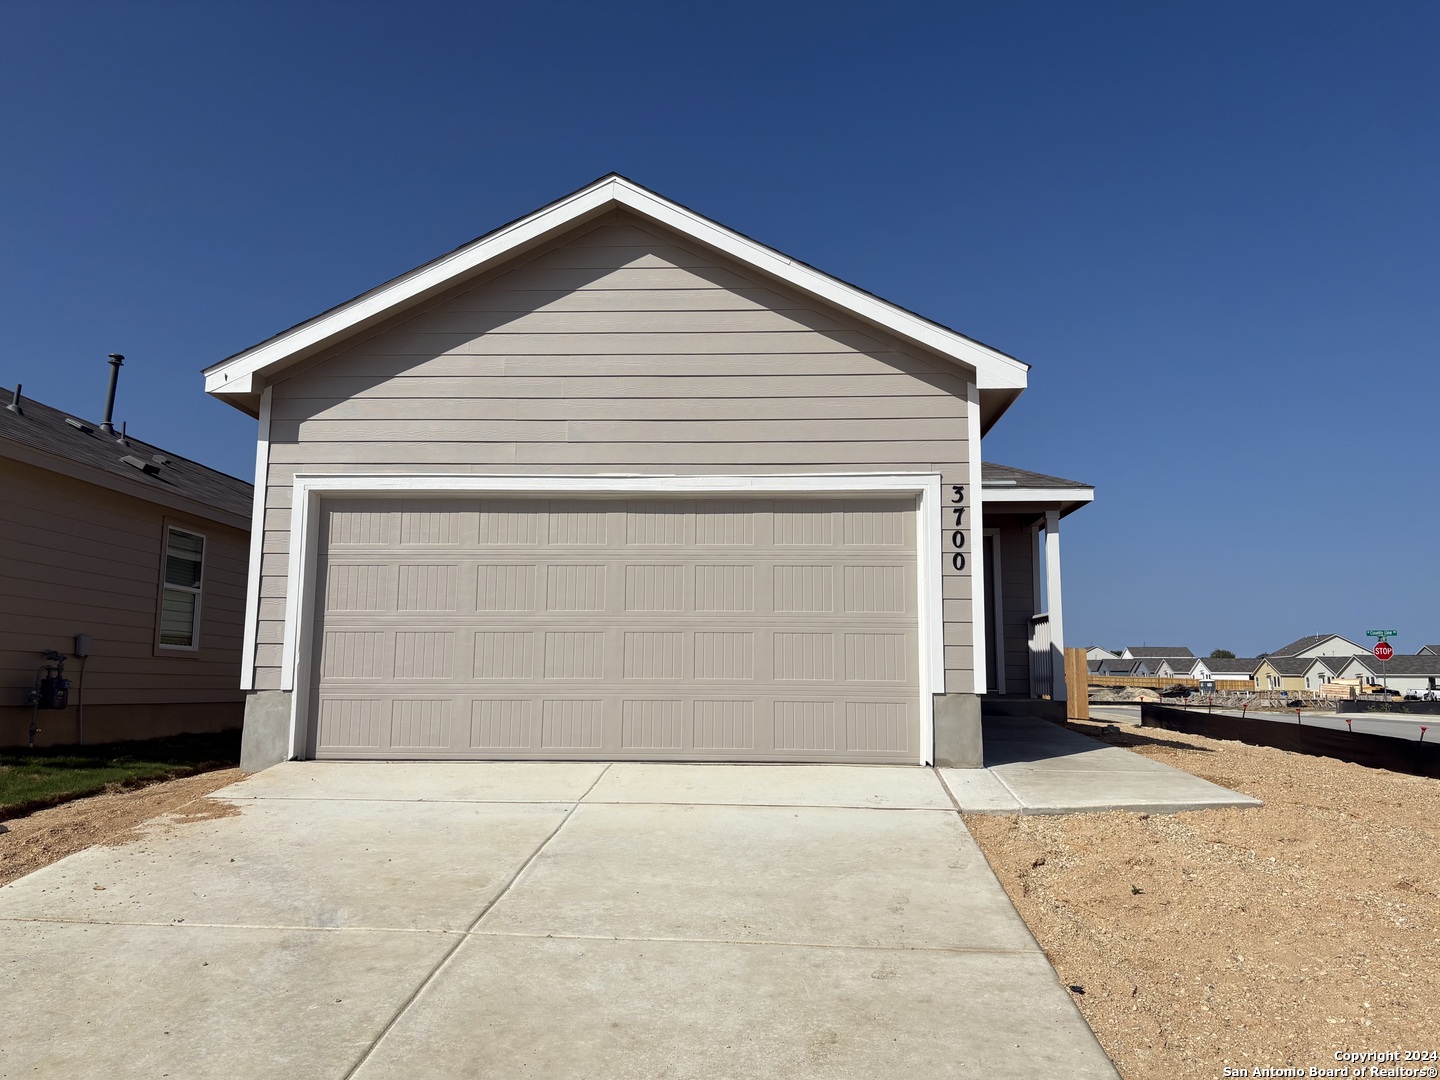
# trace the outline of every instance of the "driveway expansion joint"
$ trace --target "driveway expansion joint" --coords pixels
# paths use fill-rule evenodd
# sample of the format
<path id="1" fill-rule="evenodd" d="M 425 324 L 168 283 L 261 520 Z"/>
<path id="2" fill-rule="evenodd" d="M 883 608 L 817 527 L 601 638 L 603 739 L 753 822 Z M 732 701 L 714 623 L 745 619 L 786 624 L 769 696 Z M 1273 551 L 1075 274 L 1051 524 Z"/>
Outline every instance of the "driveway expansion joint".
<path id="1" fill-rule="evenodd" d="M 795 941 L 760 939 L 743 940 L 688 937 L 669 937 L 564 933 L 510 932 L 475 930 L 466 932 L 470 938 L 502 938 L 536 940 L 712 945 L 721 946 L 744 946 L 866 952 L 959 954 L 973 955 L 1031 957 L 1035 955 L 1035 949 L 993 948 L 966 946 L 917 946 Z"/>
<path id="2" fill-rule="evenodd" d="M 502 887 L 483 907 L 463 933 L 456 935 L 456 940 L 443 954 L 431 970 L 420 982 L 345 1074 L 345 1080 L 351 1080 L 372 1056 L 389 1034 L 454 956 L 460 947 L 476 929 L 482 920 L 509 891 L 549 844 L 573 817 L 575 811 L 583 800 L 610 770 L 611 765 L 607 765 L 561 818 L 557 824 L 516 870 L 511 874 Z"/>

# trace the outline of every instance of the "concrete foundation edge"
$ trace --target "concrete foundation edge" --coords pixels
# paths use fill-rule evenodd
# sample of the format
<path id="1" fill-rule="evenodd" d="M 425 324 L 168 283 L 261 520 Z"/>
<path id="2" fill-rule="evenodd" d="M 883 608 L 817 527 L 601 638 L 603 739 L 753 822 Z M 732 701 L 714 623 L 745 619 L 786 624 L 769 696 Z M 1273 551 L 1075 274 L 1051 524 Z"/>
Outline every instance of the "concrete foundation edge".
<path id="1" fill-rule="evenodd" d="M 978 769 L 983 767 L 983 745 L 981 729 L 981 699 L 976 694 L 934 694 L 934 742 L 935 764 L 941 768 Z"/>
<path id="2" fill-rule="evenodd" d="M 290 747 L 291 694 L 287 691 L 270 690 L 252 692 L 246 699 L 242 740 L 240 766 L 242 771 L 248 773 L 257 772 L 288 759 Z"/>
<path id="3" fill-rule="evenodd" d="M 982 711 L 985 716 L 1025 716 L 1057 721 L 1064 721 L 1067 717 L 1067 702 L 1046 699 L 1020 698 L 995 698 L 987 697 L 982 700 Z"/>

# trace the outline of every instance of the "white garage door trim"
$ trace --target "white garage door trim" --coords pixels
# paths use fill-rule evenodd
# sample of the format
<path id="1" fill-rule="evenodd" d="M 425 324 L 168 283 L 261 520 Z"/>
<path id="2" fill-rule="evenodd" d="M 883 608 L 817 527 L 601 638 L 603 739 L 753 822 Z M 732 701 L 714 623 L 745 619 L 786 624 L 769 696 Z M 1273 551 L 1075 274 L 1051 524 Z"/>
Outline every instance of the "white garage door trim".
<path id="1" fill-rule="evenodd" d="M 320 501 L 324 496 L 412 493 L 465 495 L 579 493 L 590 495 L 699 494 L 779 495 L 788 493 L 831 494 L 912 494 L 918 497 L 917 574 L 919 625 L 919 764 L 933 763 L 933 694 L 944 693 L 943 631 L 941 593 L 941 476 L 933 473 L 856 474 L 622 476 L 385 474 L 381 475 L 297 475 L 294 480 L 290 534 L 287 597 L 300 599 L 286 605 L 281 672 L 281 690 L 291 691 L 290 759 L 301 757 L 309 695 L 295 691 L 310 684 L 309 635 L 302 635 L 299 628 L 313 623 L 318 560 L 317 543 Z"/>

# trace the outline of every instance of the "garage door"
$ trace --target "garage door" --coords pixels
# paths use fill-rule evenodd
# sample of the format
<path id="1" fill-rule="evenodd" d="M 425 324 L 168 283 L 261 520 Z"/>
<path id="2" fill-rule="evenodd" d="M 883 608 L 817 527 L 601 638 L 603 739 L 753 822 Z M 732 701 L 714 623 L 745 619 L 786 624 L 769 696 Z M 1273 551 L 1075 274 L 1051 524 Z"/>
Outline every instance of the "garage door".
<path id="1" fill-rule="evenodd" d="M 314 632 L 310 752 L 319 758 L 528 759 L 911 762 L 918 760 L 918 638 L 915 499 L 901 498 L 682 500 L 495 498 L 325 501 L 317 580 L 324 589 Z"/>

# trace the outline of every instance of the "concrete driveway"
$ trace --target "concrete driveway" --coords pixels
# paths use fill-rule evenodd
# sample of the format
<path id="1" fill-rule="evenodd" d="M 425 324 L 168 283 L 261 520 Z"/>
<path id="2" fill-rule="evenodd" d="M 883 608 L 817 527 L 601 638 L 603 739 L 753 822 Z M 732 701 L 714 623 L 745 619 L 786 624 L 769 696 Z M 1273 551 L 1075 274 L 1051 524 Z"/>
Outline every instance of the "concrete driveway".
<path id="1" fill-rule="evenodd" d="M 1 1075 L 75 1077 L 408 1077 L 672 1078 L 1113 1077 L 1117 1075 L 978 852 L 938 774 L 922 768 L 592 764 L 284 764 L 212 795 L 232 816 L 183 824 L 155 822 L 139 842 L 81 852 L 0 890 Z"/>

